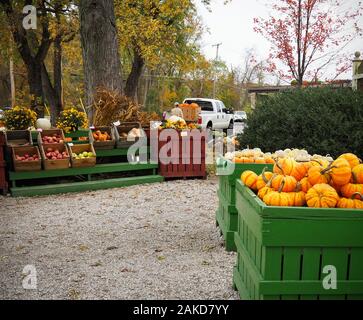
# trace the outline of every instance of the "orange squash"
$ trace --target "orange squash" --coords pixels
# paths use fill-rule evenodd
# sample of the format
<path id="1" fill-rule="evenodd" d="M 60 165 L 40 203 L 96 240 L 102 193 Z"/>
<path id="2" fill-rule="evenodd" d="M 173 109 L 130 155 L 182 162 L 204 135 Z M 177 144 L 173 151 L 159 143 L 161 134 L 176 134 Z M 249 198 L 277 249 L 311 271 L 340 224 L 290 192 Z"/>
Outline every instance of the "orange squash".
<path id="1" fill-rule="evenodd" d="M 242 182 L 251 189 L 257 191 L 257 183 L 258 175 L 254 172 L 249 170 L 242 172 L 241 178 Z"/>
<path id="2" fill-rule="evenodd" d="M 302 180 L 306 175 L 308 170 L 306 165 L 305 165 L 302 163 L 296 163 L 296 164 L 293 168 L 290 174 L 292 176 L 298 181 Z"/>
<path id="3" fill-rule="evenodd" d="M 334 184 L 342 186 L 350 182 L 352 175 L 352 171 L 349 163 L 346 159 L 342 158 L 339 158 L 333 162 L 330 166 L 329 169 L 330 167 L 329 173 L 334 183 Z"/>
<path id="4" fill-rule="evenodd" d="M 283 175 L 279 174 L 280 175 L 276 175 L 272 178 L 271 183 L 272 187 L 275 191 L 280 190 L 283 192 L 291 192 L 295 190 L 297 186 L 297 181 L 294 177 L 286 175 L 287 176 Z"/>
<path id="5" fill-rule="evenodd" d="M 308 191 L 312 186 L 309 181 L 308 178 L 309 177 L 306 177 L 304 178 L 303 179 L 299 181 L 299 183 L 301 187 L 301 191 L 305 192 L 306 194 Z"/>
<path id="6" fill-rule="evenodd" d="M 293 158 L 284 158 L 276 160 L 273 168 L 273 172 L 279 174 L 287 175 L 291 175 L 292 172 L 297 163 L 296 162 Z"/>
<path id="7" fill-rule="evenodd" d="M 324 168 L 320 166 L 313 166 L 308 170 L 307 179 L 308 177 L 308 182 L 313 186 L 317 184 L 327 184 L 330 182 L 331 178 L 328 173 L 329 169 L 330 168 Z"/>
<path id="8" fill-rule="evenodd" d="M 258 194 L 257 194 L 260 199 L 263 200 L 264 196 L 273 191 L 275 190 L 267 185 L 265 187 L 261 188 L 258 192 Z"/>
<path id="9" fill-rule="evenodd" d="M 363 164 L 360 164 L 356 166 L 352 169 L 353 182 L 359 184 L 363 184 Z"/>
<path id="10" fill-rule="evenodd" d="M 344 197 L 349 198 L 353 197 L 353 195 L 359 193 L 363 194 L 363 184 L 355 184 L 349 183 L 341 187 L 341 193 Z M 357 197 L 356 197 L 357 199 L 359 198 Z"/>
<path id="11" fill-rule="evenodd" d="M 316 184 L 307 192 L 306 196 L 306 200 L 307 204 L 309 207 L 318 208 L 334 208 L 339 200 L 339 196 L 335 189 L 331 186 L 327 184 Z"/>
<path id="12" fill-rule="evenodd" d="M 305 205 L 306 203 L 306 196 L 305 192 L 301 191 L 295 191 L 297 192 L 292 192 L 288 193 L 288 194 L 290 198 L 290 206 L 301 207 Z"/>
<path id="13" fill-rule="evenodd" d="M 352 169 L 357 166 L 361 163 L 361 161 L 355 154 L 351 153 L 347 153 L 340 155 L 338 159 L 341 158 L 347 160 L 351 168 Z"/>
<path id="14" fill-rule="evenodd" d="M 266 171 L 267 167 L 266 166 L 263 170 L 263 172 L 258 177 L 256 184 L 257 189 L 259 190 L 266 186 L 266 185 L 270 180 L 272 178 L 273 174 L 272 172 Z"/>
<path id="15" fill-rule="evenodd" d="M 339 208 L 361 209 L 363 209 L 363 194 L 359 193 L 357 193 L 353 195 L 352 198 L 342 198 L 338 201 L 337 206 Z M 355 199 L 356 196 L 358 196 L 358 199 Z"/>
<path id="16" fill-rule="evenodd" d="M 281 189 L 277 191 L 271 191 L 266 194 L 263 198 L 264 203 L 269 206 L 290 206 L 291 202 L 291 199 L 288 193 L 284 192 L 281 192 Z"/>

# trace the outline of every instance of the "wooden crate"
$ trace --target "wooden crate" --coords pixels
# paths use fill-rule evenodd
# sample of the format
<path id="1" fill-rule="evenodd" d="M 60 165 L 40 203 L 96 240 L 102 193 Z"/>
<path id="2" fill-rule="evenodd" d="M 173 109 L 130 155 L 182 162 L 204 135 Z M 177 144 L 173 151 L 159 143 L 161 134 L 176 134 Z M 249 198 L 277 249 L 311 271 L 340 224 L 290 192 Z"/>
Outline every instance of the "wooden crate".
<path id="1" fill-rule="evenodd" d="M 40 148 L 41 153 L 43 161 L 43 166 L 45 170 L 47 170 L 68 169 L 70 166 L 70 162 L 69 151 L 65 143 L 63 144 L 41 145 Z M 57 149 L 61 152 L 65 151 L 68 153 L 68 157 L 65 159 L 50 160 L 46 158 L 47 148 Z"/>
<path id="2" fill-rule="evenodd" d="M 197 122 L 198 120 L 199 115 L 201 111 L 201 109 L 198 105 L 198 108 L 194 108 L 191 104 L 181 104 L 179 106 L 183 112 L 183 116 L 184 120 L 192 122 Z"/>
<path id="3" fill-rule="evenodd" d="M 363 299 L 363 210 L 296 207 L 281 207 L 267 206 L 248 188 L 240 181 L 236 182 L 236 206 L 238 213 L 238 230 L 235 234 L 235 242 L 237 249 L 237 265 L 234 269 L 233 281 L 242 299 L 270 299 L 277 300 L 294 299 L 298 300 L 353 299 Z M 334 266 L 336 271 L 336 289 L 324 289 L 323 281 L 330 272 L 326 272 L 325 266 Z"/>
<path id="4" fill-rule="evenodd" d="M 91 144 L 93 144 L 95 150 L 107 150 L 114 149 L 116 142 L 115 134 L 113 129 L 111 128 L 113 127 L 105 126 L 100 126 L 90 130 L 89 136 L 89 140 Z M 93 136 L 93 133 L 98 130 L 102 132 L 106 132 L 111 136 L 111 140 L 109 141 L 96 141 Z"/>
<path id="5" fill-rule="evenodd" d="M 92 167 L 96 165 L 96 153 L 92 144 L 79 144 L 77 145 L 69 146 L 71 157 L 71 164 L 73 168 L 90 167 Z M 78 154 L 83 152 L 92 152 L 94 156 L 94 157 L 90 158 L 80 159 L 75 159 L 72 154 L 74 153 Z"/>
<path id="6" fill-rule="evenodd" d="M 55 134 L 60 135 L 63 141 L 63 142 L 60 143 L 64 143 L 65 141 L 65 136 L 63 130 L 59 129 L 47 129 L 49 130 L 45 130 L 39 131 L 37 139 L 38 145 L 42 145 L 44 144 L 47 148 L 47 146 L 51 146 L 56 144 L 58 143 L 44 143 L 42 139 L 45 136 L 51 136 Z"/>
<path id="7" fill-rule="evenodd" d="M 132 141 L 128 141 L 127 137 L 124 137 L 123 134 L 127 134 L 134 128 L 142 129 L 140 123 L 138 122 L 124 122 L 126 123 L 122 123 L 118 126 L 114 126 L 114 132 L 116 140 L 116 147 L 119 148 L 126 148 L 131 146 L 136 143 L 139 139 L 140 138 L 136 138 Z"/>
<path id="8" fill-rule="evenodd" d="M 8 130 L 6 131 L 5 132 L 5 137 L 6 145 L 9 147 L 25 146 L 29 146 L 33 145 L 32 137 L 31 134 L 30 130 Z"/>
<path id="9" fill-rule="evenodd" d="M 167 178 L 184 178 L 193 177 L 206 178 L 206 165 L 205 161 L 206 159 L 205 155 L 206 151 L 206 136 L 204 133 L 200 145 L 201 148 L 194 155 L 194 143 L 190 130 L 186 130 L 178 133 L 179 139 L 172 142 L 172 148 L 179 148 L 179 154 L 177 159 L 171 159 L 171 163 L 165 163 L 167 159 L 160 155 L 160 151 L 166 144 L 170 143 L 171 138 L 169 136 L 168 141 L 158 141 L 159 163 L 159 174 Z M 183 135 L 190 138 L 190 140 L 186 139 L 183 139 Z M 168 157 L 171 157 L 171 152 L 168 152 Z M 159 131 L 159 138 L 161 131 Z M 187 151 L 189 147 L 189 153 Z"/>
<path id="10" fill-rule="evenodd" d="M 17 172 L 38 171 L 42 170 L 41 169 L 41 157 L 38 146 L 24 146 L 22 147 L 13 147 L 12 150 L 12 155 L 14 171 Z M 32 155 L 36 154 L 39 158 L 39 160 L 29 161 L 20 161 L 16 160 L 16 156 L 23 156 L 27 154 Z"/>

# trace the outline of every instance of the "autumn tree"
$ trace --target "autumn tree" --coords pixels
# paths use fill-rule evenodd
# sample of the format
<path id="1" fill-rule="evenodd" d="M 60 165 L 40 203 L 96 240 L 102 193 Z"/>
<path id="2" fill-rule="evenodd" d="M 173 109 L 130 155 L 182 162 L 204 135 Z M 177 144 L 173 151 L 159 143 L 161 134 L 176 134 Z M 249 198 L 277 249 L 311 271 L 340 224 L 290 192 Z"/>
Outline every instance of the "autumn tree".
<path id="1" fill-rule="evenodd" d="M 131 61 L 131 65 L 128 71 L 128 75 L 125 87 L 125 93 L 128 97 L 135 98 L 140 77 L 145 67 L 151 70 L 167 65 L 163 62 L 168 61 L 170 66 L 172 62 L 182 68 L 192 63 L 196 53 L 200 51 L 196 43 L 196 39 L 200 30 L 200 26 L 196 20 L 197 15 L 195 6 L 191 0 L 170 0 L 166 1 L 150 0 L 116 0 L 116 9 L 117 23 L 119 34 L 119 39 L 121 47 L 126 49 Z"/>
<path id="2" fill-rule="evenodd" d="M 86 102 L 88 107 L 93 104 L 94 94 L 98 87 L 103 87 L 123 93 L 123 88 L 120 58 L 115 15 L 114 0 L 80 0 L 79 6 L 79 10 L 81 30 L 81 40 L 83 57 Z M 92 109 L 89 109 L 89 116 L 92 116 Z"/>
<path id="3" fill-rule="evenodd" d="M 268 18 L 255 18 L 255 31 L 263 35 L 272 45 L 269 57 L 269 71 L 275 72 L 283 79 L 290 80 L 295 79 L 301 87 L 305 77 L 315 79 L 334 63 L 336 64 L 336 77 L 347 70 L 349 61 L 342 56 L 344 49 L 357 34 L 361 34 L 361 29 L 357 22 L 362 12 L 361 2 L 351 2 L 336 0 L 273 0 L 271 5 L 273 14 Z"/>
<path id="4" fill-rule="evenodd" d="M 6 15 L 8 24 L 16 47 L 26 67 L 30 94 L 32 97 L 32 106 L 41 116 L 44 112 L 44 103 L 48 103 L 51 108 L 52 121 L 54 122 L 62 106 L 61 91 L 62 93 L 61 78 L 61 61 L 62 57 L 60 49 L 62 41 L 71 41 L 77 31 L 73 24 L 74 19 L 64 17 L 74 10 L 71 1 L 65 1 L 55 0 L 51 1 L 41 0 L 33 1 L 29 0 L 19 1 L 2 0 L 0 8 Z M 23 24 L 24 15 L 21 10 L 27 5 L 32 5 L 36 7 L 37 21 L 37 29 L 24 29 Z M 54 67 L 53 80 L 48 70 L 45 61 L 53 43 L 55 44 Z"/>

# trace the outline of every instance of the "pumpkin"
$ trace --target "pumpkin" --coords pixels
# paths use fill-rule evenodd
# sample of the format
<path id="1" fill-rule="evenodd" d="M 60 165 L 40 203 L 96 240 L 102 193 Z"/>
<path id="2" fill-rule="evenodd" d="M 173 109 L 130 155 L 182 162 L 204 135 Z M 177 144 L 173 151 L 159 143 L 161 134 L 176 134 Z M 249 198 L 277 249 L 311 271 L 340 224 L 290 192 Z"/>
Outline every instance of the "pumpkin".
<path id="1" fill-rule="evenodd" d="M 281 189 L 282 192 L 291 192 L 295 190 L 297 186 L 297 182 L 295 178 L 291 176 L 287 176 L 283 175 L 279 174 L 281 175 L 274 175 L 271 179 L 271 184 L 272 188 L 276 191 Z"/>
<path id="2" fill-rule="evenodd" d="M 306 203 L 306 196 L 305 192 L 301 191 L 296 191 L 298 192 L 292 192 L 288 193 L 288 194 L 290 198 L 290 206 L 300 207 L 305 205 Z"/>
<path id="3" fill-rule="evenodd" d="M 334 208 L 339 200 L 339 196 L 335 189 L 331 186 L 327 184 L 316 184 L 307 192 L 306 196 L 306 200 L 308 207 L 321 208 Z"/>
<path id="4" fill-rule="evenodd" d="M 259 190 L 266 186 L 266 185 L 270 180 L 272 178 L 273 174 L 274 173 L 266 171 L 267 167 L 265 167 L 262 172 L 258 177 L 256 184 L 257 189 Z"/>
<path id="5" fill-rule="evenodd" d="M 244 163 L 243 160 L 243 159 L 236 157 L 235 158 L 234 157 L 232 161 L 235 163 Z"/>
<path id="6" fill-rule="evenodd" d="M 352 169 L 353 182 L 359 184 L 363 184 L 363 164 L 360 164 L 356 166 Z"/>
<path id="7" fill-rule="evenodd" d="M 329 168 L 330 168 L 329 173 L 335 185 L 341 186 L 345 185 L 350 182 L 352 174 L 352 171 L 349 163 L 346 159 L 342 158 L 339 158 L 333 162 Z"/>
<path id="8" fill-rule="evenodd" d="M 292 176 L 298 181 L 302 180 L 306 175 L 308 170 L 308 168 L 302 163 L 296 163 L 296 164 L 293 168 L 290 174 Z"/>
<path id="9" fill-rule="evenodd" d="M 361 209 L 363 209 L 363 194 L 359 193 L 355 193 L 351 198 L 342 198 L 338 201 L 337 206 L 339 208 Z M 360 197 L 358 198 L 360 199 L 355 199 L 356 196 Z"/>
<path id="10" fill-rule="evenodd" d="M 336 185 L 333 181 L 332 179 L 329 183 L 336 191 L 340 193 L 341 191 L 342 186 L 338 185 Z"/>
<path id="11" fill-rule="evenodd" d="M 342 195 L 347 198 L 351 198 L 354 194 L 360 193 L 363 194 L 363 184 L 355 184 L 349 183 L 341 187 L 341 191 L 340 189 Z M 357 196 L 356 198 L 358 198 Z"/>
<path id="12" fill-rule="evenodd" d="M 357 166 L 361 163 L 361 161 L 355 154 L 349 153 L 345 153 L 345 154 L 340 155 L 338 159 L 342 158 L 348 161 L 349 164 L 351 168 L 352 169 Z"/>
<path id="13" fill-rule="evenodd" d="M 328 160 L 321 158 L 317 159 L 314 159 L 310 161 L 310 165 L 313 166 L 321 167 L 325 169 L 325 168 L 329 167 L 330 164 Z"/>
<path id="14" fill-rule="evenodd" d="M 251 189 L 257 191 L 257 185 L 256 187 L 258 176 L 255 172 L 249 170 L 242 172 L 241 178 L 242 182 Z"/>
<path id="15" fill-rule="evenodd" d="M 273 172 L 279 174 L 286 175 L 290 175 L 297 163 L 293 158 L 284 158 L 276 160 L 273 168 Z"/>
<path id="16" fill-rule="evenodd" d="M 266 164 L 274 164 L 275 162 L 272 157 L 266 156 L 264 159 Z"/>
<path id="17" fill-rule="evenodd" d="M 312 186 L 309 181 L 307 176 L 301 180 L 299 182 L 301 189 L 301 191 L 306 192 L 304 193 L 308 192 L 308 191 Z"/>
<path id="18" fill-rule="evenodd" d="M 263 200 L 266 205 L 273 206 L 289 206 L 291 202 L 291 200 L 289 194 L 285 192 L 277 191 L 269 191 L 263 198 Z"/>
<path id="19" fill-rule="evenodd" d="M 254 163 L 259 164 L 266 164 L 265 160 L 266 159 L 262 157 L 258 157 L 254 159 Z"/>
<path id="20" fill-rule="evenodd" d="M 331 179 L 328 173 L 327 173 L 329 170 L 329 168 L 324 168 L 320 166 L 313 166 L 308 170 L 307 179 L 308 177 L 308 182 L 313 186 L 317 184 L 325 184 L 329 183 Z"/>
<path id="21" fill-rule="evenodd" d="M 265 187 L 261 188 L 258 192 L 258 194 L 257 194 L 260 199 L 263 200 L 264 196 L 268 194 L 269 193 L 274 191 L 274 189 L 270 187 L 267 184 Z"/>

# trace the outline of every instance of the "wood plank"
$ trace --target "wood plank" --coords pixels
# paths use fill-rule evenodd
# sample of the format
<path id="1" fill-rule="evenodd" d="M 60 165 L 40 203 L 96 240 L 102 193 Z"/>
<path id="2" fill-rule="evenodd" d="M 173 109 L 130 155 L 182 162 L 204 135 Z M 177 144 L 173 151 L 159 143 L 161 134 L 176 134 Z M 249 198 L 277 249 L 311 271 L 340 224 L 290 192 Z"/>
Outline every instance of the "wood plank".
<path id="1" fill-rule="evenodd" d="M 72 192 L 78 192 L 95 190 L 111 188 L 116 188 L 140 184 L 160 182 L 164 181 L 164 178 L 162 176 L 154 175 L 148 176 L 142 176 L 127 178 L 108 179 L 95 181 L 76 182 L 72 183 L 58 184 L 38 186 L 17 188 L 11 188 L 10 190 L 13 196 L 17 197 L 22 196 L 33 196 L 54 194 L 58 194 Z"/>
<path id="2" fill-rule="evenodd" d="M 302 272 L 301 279 L 302 281 L 309 280 L 319 280 L 320 276 L 320 263 L 321 249 L 319 248 L 304 248 L 303 251 L 303 255 Z M 316 295 L 301 295 L 301 300 L 316 300 L 318 296 Z"/>

